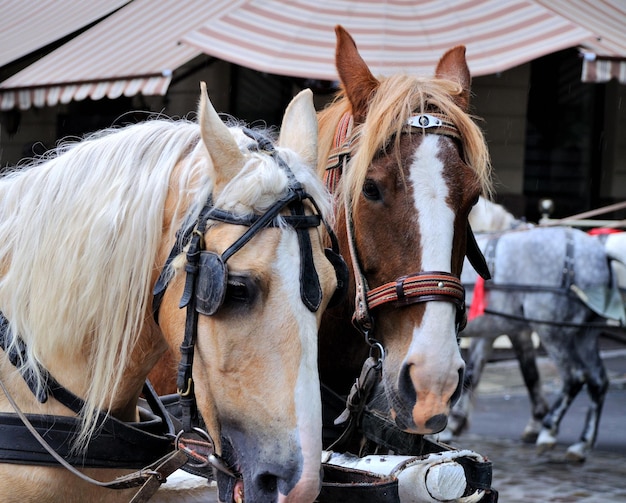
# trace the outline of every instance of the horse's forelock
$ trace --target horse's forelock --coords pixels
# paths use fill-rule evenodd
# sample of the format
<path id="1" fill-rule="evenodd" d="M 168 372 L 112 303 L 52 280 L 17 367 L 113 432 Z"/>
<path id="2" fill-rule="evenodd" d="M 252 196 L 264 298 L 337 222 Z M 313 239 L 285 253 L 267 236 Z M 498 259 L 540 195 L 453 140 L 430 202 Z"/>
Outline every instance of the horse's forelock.
<path id="1" fill-rule="evenodd" d="M 234 135 L 246 157 L 246 162 L 241 172 L 230 181 L 226 185 L 215 201 L 215 206 L 243 214 L 255 213 L 260 214 L 266 211 L 269 207 L 286 194 L 289 183 L 287 173 L 277 162 L 276 158 L 263 151 L 249 150 L 252 141 L 249 137 L 239 134 L 238 128 L 233 128 Z M 314 168 L 306 166 L 298 155 L 290 150 L 275 147 L 277 153 L 317 203 L 326 219 L 331 213 L 329 196 L 322 182 L 315 175 Z"/>
<path id="2" fill-rule="evenodd" d="M 462 139 L 462 147 L 466 162 L 475 172 L 484 194 L 488 196 L 492 193 L 491 168 L 488 150 L 484 135 L 471 116 L 464 112 L 455 102 L 455 97 L 463 91 L 457 83 L 440 79 L 424 78 L 401 74 L 388 77 L 379 79 L 380 85 L 369 105 L 368 113 L 364 124 L 360 125 L 362 135 L 348 172 L 343 174 L 344 190 L 348 190 L 352 201 L 356 202 L 368 168 L 377 152 L 393 137 L 397 139 L 406 121 L 412 114 L 438 111 L 447 116 L 456 125 Z M 329 124 L 336 126 L 341 116 L 349 107 L 345 94 L 339 93 L 335 102 L 320 113 L 320 151 L 329 154 L 336 129 Z M 323 171 L 324 167 L 320 165 L 319 171 Z"/>

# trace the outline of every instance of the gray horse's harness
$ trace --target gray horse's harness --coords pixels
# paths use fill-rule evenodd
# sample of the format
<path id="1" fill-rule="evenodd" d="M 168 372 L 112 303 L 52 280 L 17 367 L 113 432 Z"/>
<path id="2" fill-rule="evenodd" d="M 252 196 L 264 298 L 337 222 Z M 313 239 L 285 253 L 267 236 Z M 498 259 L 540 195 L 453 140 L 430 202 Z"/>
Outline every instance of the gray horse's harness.
<path id="1" fill-rule="evenodd" d="M 583 303 L 590 309 L 603 318 L 611 318 L 610 313 L 602 312 L 585 300 L 585 294 L 575 285 L 574 248 L 574 236 L 569 228 L 565 233 L 565 250 L 560 285 L 534 285 L 515 283 L 498 283 L 493 279 L 484 282 L 484 291 L 502 291 L 536 293 L 547 292 L 570 297 Z M 486 307 L 483 312 L 486 314 L 522 322 L 565 327 L 606 328 L 606 322 L 597 321 L 579 322 L 571 322 L 564 320 L 543 320 L 521 315 L 499 311 Z M 495 258 L 497 246 L 502 233 L 493 233 L 487 242 L 484 254 L 490 270 L 495 278 Z M 506 232 L 523 232 L 527 229 L 523 228 Z M 468 289 L 474 285 L 465 285 Z"/>

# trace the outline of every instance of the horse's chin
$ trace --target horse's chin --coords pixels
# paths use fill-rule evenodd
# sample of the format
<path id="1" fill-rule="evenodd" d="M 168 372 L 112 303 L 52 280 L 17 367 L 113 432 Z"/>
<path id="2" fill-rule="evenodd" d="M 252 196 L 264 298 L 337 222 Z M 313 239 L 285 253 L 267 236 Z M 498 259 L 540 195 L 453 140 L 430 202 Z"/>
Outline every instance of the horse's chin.
<path id="1" fill-rule="evenodd" d="M 234 479 L 220 473 L 216 476 L 218 488 L 219 501 L 223 503 L 244 503 L 244 492 L 243 481 L 240 479 Z"/>
<path id="2" fill-rule="evenodd" d="M 407 433 L 419 435 L 429 435 L 438 433 L 444 430 L 447 426 L 449 415 L 449 410 L 444 411 L 433 409 L 433 413 L 427 416 L 423 415 L 423 410 L 419 409 L 420 405 L 414 402 L 410 403 L 405 402 L 394 387 L 385 386 L 385 398 L 388 405 L 388 414 L 398 428 Z M 376 401 L 379 408 L 382 401 L 379 394 L 378 392 Z"/>

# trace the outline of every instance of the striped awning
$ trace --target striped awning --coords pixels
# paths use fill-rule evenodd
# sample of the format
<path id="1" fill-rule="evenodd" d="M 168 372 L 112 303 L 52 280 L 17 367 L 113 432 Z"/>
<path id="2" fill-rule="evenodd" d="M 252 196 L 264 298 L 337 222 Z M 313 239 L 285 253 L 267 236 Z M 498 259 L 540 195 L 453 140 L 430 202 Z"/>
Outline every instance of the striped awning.
<path id="1" fill-rule="evenodd" d="M 72 101 L 80 101 L 88 97 L 94 100 L 101 99 L 105 97 L 113 99 L 123 96 L 133 96 L 138 94 L 151 95 L 165 95 L 171 80 L 171 72 L 165 70 L 160 74 L 155 74 L 143 76 L 126 76 L 116 79 L 104 79 L 100 81 L 93 80 L 81 83 L 61 83 L 54 85 L 38 85 L 30 87 L 21 87 L 3 90 L 0 86 L 0 110 L 9 110 L 16 107 L 23 110 L 35 107 L 53 106 L 59 104 L 66 104 Z"/>
<path id="2" fill-rule="evenodd" d="M 74 0 L 6 0 L 2 2 L 0 18 L 0 67 L 8 64 L 56 41 L 82 28 L 112 12 L 130 0 L 93 0 L 78 2 Z"/>
<path id="3" fill-rule="evenodd" d="M 602 83 L 615 79 L 622 84 L 626 84 L 626 59 L 612 59 L 600 57 L 593 53 L 583 53 L 583 60 L 582 81 L 590 83 Z"/>
<path id="4" fill-rule="evenodd" d="M 605 71 L 599 62 L 626 57 L 626 0 L 290 0 L 133 0 L 98 24 L 0 84 L 0 109 L 24 109 L 90 98 L 166 94 L 174 70 L 201 53 L 264 72 L 314 79 L 336 80 L 334 26 L 341 23 L 353 35 L 364 58 L 376 75 L 402 71 L 429 76 L 443 52 L 456 45 L 466 45 L 468 62 L 473 76 L 497 73 L 565 48 L 578 47 L 596 56 L 595 62 L 585 61 L 583 79 L 600 83 L 608 71 L 615 75 L 615 64 Z"/>
<path id="5" fill-rule="evenodd" d="M 582 74 L 581 80 L 585 82 L 600 83 L 615 79 L 626 85 L 626 0 L 536 0 L 547 8 L 552 10 L 561 16 L 579 24 L 594 33 L 594 37 L 581 43 L 581 53 L 583 57 Z"/>
<path id="6" fill-rule="evenodd" d="M 587 50 L 599 55 L 626 58 L 626 0 L 532 0 L 563 17 L 593 33 L 592 37 L 581 41 L 581 45 Z"/>
<path id="7" fill-rule="evenodd" d="M 233 0 L 219 14 L 197 29 L 190 32 L 183 38 L 184 42 L 208 54 L 258 70 L 302 77 L 333 80 L 337 78 L 334 66 L 334 25 L 341 24 L 353 35 L 362 55 L 376 75 L 401 71 L 430 75 L 443 52 L 456 45 L 466 44 L 468 63 L 474 76 L 497 73 L 559 50 L 577 46 L 596 37 L 593 31 L 545 7 L 551 0 L 539 3 L 533 0 L 423 0 L 418 2 L 362 0 Z"/>
<path id="8" fill-rule="evenodd" d="M 180 43 L 182 36 L 191 29 L 209 20 L 213 14 L 215 8 L 221 8 L 229 1 L 211 2 L 204 0 L 158 0 L 134 0 L 101 22 L 0 84 L 0 110 L 8 110 L 16 107 L 23 110 L 32 107 L 50 106 L 75 100 L 110 98 L 140 94 L 149 95 L 165 95 L 175 70 L 201 53 L 196 48 Z"/>

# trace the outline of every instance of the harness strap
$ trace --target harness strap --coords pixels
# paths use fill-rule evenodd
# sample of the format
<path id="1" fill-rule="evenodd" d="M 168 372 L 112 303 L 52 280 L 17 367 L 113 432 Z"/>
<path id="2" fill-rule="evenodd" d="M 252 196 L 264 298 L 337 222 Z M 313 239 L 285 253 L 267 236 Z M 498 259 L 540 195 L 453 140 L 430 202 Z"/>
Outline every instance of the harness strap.
<path id="1" fill-rule="evenodd" d="M 355 307 L 353 317 L 353 322 L 366 336 L 366 340 L 369 344 L 369 332 L 373 330 L 374 326 L 374 321 L 370 314 L 367 298 L 367 294 L 369 290 L 369 286 L 361 267 L 354 235 L 354 225 L 351 204 L 348 197 L 345 197 L 346 228 L 349 251 L 352 261 L 353 271 L 355 282 Z"/>
<path id="2" fill-rule="evenodd" d="M 487 280 L 491 279 L 492 276 L 486 259 L 479 247 L 474 233 L 468 220 L 467 227 L 467 232 L 466 255 L 470 263 L 474 269 L 482 279 Z"/>
<path id="3" fill-rule="evenodd" d="M 49 392 L 47 385 L 41 388 L 37 386 L 37 381 L 30 367 L 22 366 L 27 359 L 27 348 L 22 338 L 18 337 L 14 342 L 13 346 L 8 350 L 8 336 L 9 322 L 0 310 L 0 348 L 5 351 L 11 364 L 18 369 L 22 377 L 35 397 L 40 403 L 44 403 L 48 400 Z M 44 376 L 44 380 L 47 384 L 51 378 L 45 369 L 39 367 L 39 373 Z"/>
<path id="4" fill-rule="evenodd" d="M 355 432 L 360 422 L 368 400 L 372 391 L 379 382 L 381 378 L 382 368 L 382 361 L 373 357 L 368 357 L 363 365 L 360 377 L 355 381 L 345 402 L 345 410 L 334 421 L 334 426 L 344 426 L 345 428 L 339 438 L 330 445 L 327 450 L 331 450 L 346 443 Z"/>
<path id="5" fill-rule="evenodd" d="M 0 380 L 0 387 L 16 413 L 0 413 L 0 423 L 3 433 L 0 437 L 0 458 L 3 462 L 34 465 L 53 466 L 60 465 L 86 482 L 108 489 L 126 489 L 143 486 L 132 501 L 139 503 L 148 500 L 171 473 L 182 466 L 187 460 L 185 453 L 173 449 L 173 424 L 151 385 L 146 381 L 143 391 L 151 410 L 139 408 L 141 419 L 140 423 L 129 423 L 118 420 L 110 415 L 99 412 L 99 425 L 97 433 L 91 438 L 85 453 L 76 455 L 71 452 L 72 441 L 81 425 L 78 417 L 35 414 L 24 414 L 10 394 L 4 383 Z M 42 367 L 44 386 L 42 390 L 38 390 L 32 375 L 21 374 L 37 398 L 44 403 L 50 394 L 60 403 L 79 416 L 83 412 L 84 401 L 64 387 Z M 136 472 L 105 482 L 95 480 L 78 471 L 74 466 L 100 468 L 141 468 Z M 22 339 L 17 337 L 17 350 L 7 352 L 11 363 L 19 368 L 26 358 L 26 346 Z M 8 322 L 0 312 L 0 345 L 6 351 Z"/>
<path id="6" fill-rule="evenodd" d="M 354 123 L 353 115 L 349 112 L 345 112 L 339 122 L 336 131 L 333 148 L 330 153 L 327 162 L 324 178 L 325 183 L 330 192 L 334 193 L 339 182 L 344 166 L 351 156 L 354 144 L 358 143 L 360 133 L 352 134 Z"/>
<path id="7" fill-rule="evenodd" d="M 85 453 L 74 456 L 71 450 L 71 442 L 80 426 L 80 419 L 76 417 L 38 414 L 24 414 L 16 408 L 16 413 L 0 413 L 0 423 L 3 433 L 0 437 L 0 459 L 9 463 L 23 463 L 53 466 L 58 459 L 45 448 L 41 449 L 41 439 L 65 460 L 69 463 L 82 467 L 103 468 L 140 468 L 172 451 L 175 431 L 169 430 L 164 434 L 164 423 L 171 427 L 171 422 L 165 421 L 153 411 L 140 407 L 141 422 L 123 422 L 109 415 L 101 414 L 98 432 L 92 437 Z M 33 435 L 25 432 L 24 424 Z M 0 383 L 6 395 L 4 384 Z M 28 423 L 22 422 L 25 417 Z"/>
<path id="8" fill-rule="evenodd" d="M 27 415 L 23 413 L 8 391 L 3 382 L 0 380 L 0 387 L 15 411 L 17 416 L 21 422 L 20 427 L 24 425 L 32 436 L 51 458 L 76 476 L 87 482 L 100 487 L 111 489 L 127 489 L 147 484 L 152 478 L 157 482 L 156 486 L 149 495 L 151 496 L 173 471 L 181 467 L 187 460 L 187 456 L 181 451 L 170 452 L 152 464 L 134 473 L 120 477 L 108 482 L 99 481 L 85 475 L 73 466 L 56 451 L 60 449 L 53 447 L 44 439 L 43 435 L 49 435 L 56 432 L 51 425 L 57 425 L 60 420 L 67 419 L 71 420 L 76 418 L 65 418 L 58 416 Z M 35 420 L 46 416 L 52 421 L 41 434 L 32 423 L 31 418 Z M 19 460 L 4 460 L 10 462 L 21 462 L 29 464 L 39 464 L 31 458 Z M 5 421 L 3 426 L 7 427 L 6 420 L 11 418 L 12 414 L 0 414 Z M 63 444 L 67 450 L 69 443 L 66 438 Z M 54 463 L 44 462 L 44 465 L 54 465 Z M 17 438 L 12 436 L 11 439 L 14 443 Z M 119 461 L 113 466 L 120 467 Z M 73 431 L 68 431 L 69 435 L 73 435 Z M 5 438 L 8 431 L 5 431 Z"/>
<path id="9" fill-rule="evenodd" d="M 203 245 L 206 220 L 201 218 L 198 222 L 197 227 L 193 234 L 187 253 L 186 274 L 185 285 L 179 308 L 186 307 L 186 316 L 184 337 L 180 347 L 181 358 L 179 362 L 177 380 L 177 388 L 182 408 L 182 422 L 184 431 L 192 431 L 192 422 L 197 414 L 197 410 L 192 376 L 195 342 L 197 335 L 197 324 L 199 315 L 195 307 L 196 302 L 195 289 L 200 255 Z"/>

